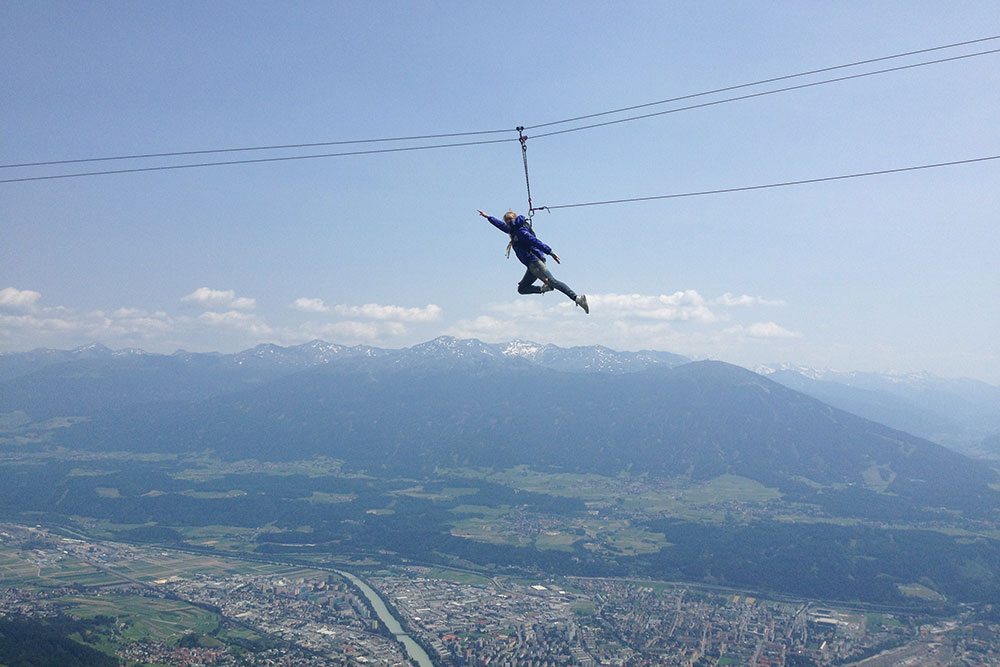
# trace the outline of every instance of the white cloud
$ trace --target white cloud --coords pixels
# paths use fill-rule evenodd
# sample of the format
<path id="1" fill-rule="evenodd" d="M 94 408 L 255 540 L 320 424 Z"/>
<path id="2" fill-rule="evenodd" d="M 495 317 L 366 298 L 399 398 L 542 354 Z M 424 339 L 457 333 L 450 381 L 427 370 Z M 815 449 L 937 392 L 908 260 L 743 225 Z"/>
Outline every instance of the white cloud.
<path id="1" fill-rule="evenodd" d="M 587 294 L 591 312 L 588 316 L 577 306 L 560 295 L 517 299 L 487 306 L 489 313 L 458 322 L 446 332 L 460 338 L 477 338 L 494 342 L 506 339 L 519 338 L 563 345 L 587 345 L 597 343 L 621 349 L 637 349 L 641 347 L 666 348 L 696 331 L 719 322 L 724 319 L 712 311 L 705 299 L 694 289 L 666 295 L 614 294 Z M 676 321 L 687 333 L 680 333 L 673 327 Z"/>
<path id="2" fill-rule="evenodd" d="M 627 317 L 671 321 L 680 321 L 693 320 L 705 323 L 717 322 L 720 318 L 710 308 L 705 299 L 696 290 L 684 290 L 668 295 L 648 296 L 636 294 L 604 294 L 588 295 L 588 300 L 593 311 L 600 310 L 614 317 Z"/>
<path id="3" fill-rule="evenodd" d="M 322 299 L 316 298 L 307 298 L 303 297 L 297 299 L 292 303 L 291 308 L 305 312 L 313 312 L 317 313 L 328 312 L 332 309 L 325 305 Z"/>
<path id="4" fill-rule="evenodd" d="M 164 312 L 149 313 L 143 310 L 123 307 L 116 310 L 107 318 L 107 326 L 110 332 L 117 336 L 128 339 L 150 340 L 170 333 L 187 320 L 171 318 Z"/>
<path id="5" fill-rule="evenodd" d="M 322 299 L 302 297 L 289 302 L 291 308 L 319 315 L 313 320 L 288 326 L 266 314 L 246 311 L 255 304 L 253 299 L 240 299 L 233 290 L 200 289 L 182 298 L 185 303 L 207 306 L 204 313 L 184 315 L 125 306 L 86 313 L 58 306 L 41 308 L 38 292 L 8 288 L 0 291 L 0 350 L 45 346 L 65 349 L 96 341 L 113 348 L 132 347 L 168 353 L 180 348 L 231 352 L 265 342 L 287 345 L 322 339 L 344 344 L 365 344 L 388 347 L 415 344 L 439 334 L 496 342 L 517 339 L 567 346 L 600 344 L 618 350 L 662 349 L 696 358 L 710 357 L 736 360 L 778 350 L 784 355 L 805 336 L 769 320 L 734 322 L 736 312 L 778 303 L 732 292 L 707 301 L 696 289 L 656 295 L 606 293 L 587 295 L 592 309 L 589 315 L 559 293 L 516 298 L 487 305 L 460 320 L 441 323 L 445 315 L 434 303 L 419 307 L 377 304 L 328 306 Z"/>
<path id="6" fill-rule="evenodd" d="M 190 317 L 173 318 L 162 312 L 151 313 L 133 308 L 120 308 L 110 313 L 98 310 L 82 314 L 65 307 L 56 307 L 36 310 L 28 315 L 0 315 L 0 344 L 17 348 L 27 348 L 41 346 L 51 346 L 69 348 L 96 341 L 115 347 L 128 346 L 163 345 L 177 336 L 191 331 Z"/>
<path id="7" fill-rule="evenodd" d="M 78 328 L 77 323 L 69 319 L 53 317 L 26 315 L 6 315 L 0 314 L 0 335 L 6 338 L 14 338 L 19 335 L 42 335 L 55 332 L 67 332 Z"/>
<path id="8" fill-rule="evenodd" d="M 235 290 L 216 290 L 206 287 L 202 287 L 181 298 L 181 302 L 194 303 L 206 308 L 222 308 L 232 310 L 253 310 L 256 306 L 256 300 L 248 297 L 236 297 Z"/>
<path id="9" fill-rule="evenodd" d="M 785 307 L 789 304 L 782 300 L 771 300 L 756 296 L 744 295 L 736 296 L 727 292 L 715 300 L 715 303 L 726 306 L 741 306 L 745 307 L 758 306 Z"/>
<path id="10" fill-rule="evenodd" d="M 199 316 L 199 320 L 214 326 L 234 329 L 257 336 L 273 336 L 274 330 L 264 320 L 256 315 L 231 310 L 224 312 L 216 312 L 212 311 L 206 312 Z"/>
<path id="11" fill-rule="evenodd" d="M 402 322 L 385 322 L 383 326 L 386 334 L 393 337 L 399 337 L 404 336 L 409 333 L 408 328 Z"/>
<path id="12" fill-rule="evenodd" d="M 634 294 L 587 294 L 592 311 L 587 315 L 570 301 L 560 296 L 526 297 L 488 305 L 480 314 L 456 322 L 443 332 L 461 338 L 475 338 L 493 343 L 516 339 L 555 344 L 564 347 L 600 344 L 618 350 L 656 349 L 665 350 L 693 358 L 722 358 L 737 361 L 783 346 L 804 337 L 801 332 L 790 330 L 774 322 L 766 321 L 735 324 L 729 310 L 734 305 L 742 308 L 779 305 L 763 298 L 735 296 L 731 292 L 719 299 L 706 300 L 695 290 L 684 290 L 669 294 L 652 295 Z M 782 347 L 782 353 L 787 353 L 790 348 Z"/>
<path id="13" fill-rule="evenodd" d="M 215 290 L 205 287 L 186 295 L 181 301 L 207 308 L 199 315 L 180 315 L 125 306 L 83 313 L 70 308 L 59 307 L 41 308 L 36 305 L 41 296 L 36 292 L 7 288 L 0 293 L 0 349 L 28 349 L 43 346 L 65 349 L 96 341 L 113 348 L 137 347 L 151 351 L 171 352 L 179 348 L 233 351 L 264 342 L 293 344 L 319 338 L 340 342 L 384 345 L 391 341 L 420 342 L 405 339 L 412 335 L 410 323 L 430 323 L 441 319 L 442 309 L 433 304 L 418 308 L 373 304 L 353 307 L 341 306 L 336 309 L 340 315 L 349 315 L 344 321 L 329 323 L 308 322 L 292 327 L 285 327 L 272 323 L 269 317 L 248 310 L 256 305 L 253 299 L 239 298 L 233 290 Z M 302 297 L 291 303 L 293 308 L 315 313 L 331 313 L 335 310 L 320 300 Z"/>
<path id="14" fill-rule="evenodd" d="M 390 305 L 382 305 L 372 303 L 359 306 L 336 305 L 333 309 L 340 316 L 384 320 L 392 320 L 400 322 L 425 323 L 439 320 L 442 312 L 440 307 L 434 304 L 430 304 L 423 308 L 417 307 L 412 308 Z"/>
<path id="15" fill-rule="evenodd" d="M 39 292 L 28 290 L 19 290 L 13 287 L 8 287 L 0 290 L 0 308 L 15 310 L 28 310 L 32 309 L 41 296 Z"/>
<path id="16" fill-rule="evenodd" d="M 772 339 L 776 338 L 781 339 L 800 338 L 803 333 L 789 330 L 774 322 L 759 322 L 746 327 L 740 326 L 727 329 L 727 333 L 742 334 L 752 338 L 767 339 Z"/>

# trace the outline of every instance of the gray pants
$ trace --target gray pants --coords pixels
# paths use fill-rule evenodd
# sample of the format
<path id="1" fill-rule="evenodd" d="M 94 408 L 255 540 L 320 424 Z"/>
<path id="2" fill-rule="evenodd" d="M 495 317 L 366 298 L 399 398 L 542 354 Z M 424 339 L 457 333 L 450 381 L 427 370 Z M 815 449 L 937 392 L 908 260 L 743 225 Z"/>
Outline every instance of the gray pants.
<path id="1" fill-rule="evenodd" d="M 541 287 L 534 284 L 536 280 L 540 280 L 563 293 L 572 300 L 576 300 L 577 295 L 569 286 L 555 278 L 547 268 L 544 261 L 534 261 L 529 264 L 525 273 L 518 285 L 518 292 L 521 294 L 534 294 L 541 293 Z"/>

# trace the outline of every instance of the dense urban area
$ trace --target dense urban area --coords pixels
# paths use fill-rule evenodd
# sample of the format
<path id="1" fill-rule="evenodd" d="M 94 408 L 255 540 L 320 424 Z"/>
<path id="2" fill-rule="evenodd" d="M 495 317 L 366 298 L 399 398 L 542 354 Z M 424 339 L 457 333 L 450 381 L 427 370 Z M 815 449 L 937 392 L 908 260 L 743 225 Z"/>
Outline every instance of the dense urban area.
<path id="1" fill-rule="evenodd" d="M 333 564 L 249 560 L 68 536 L 40 527 L 0 524 L 0 620 L 45 620 L 65 617 L 90 619 L 93 623 L 73 637 L 114 655 L 121 665 L 229 665 L 430 664 L 441 665 L 868 665 L 1000 665 L 1000 624 L 988 608 L 960 607 L 947 617 L 805 600 L 768 600 L 734 590 L 661 582 L 579 578 L 532 581 L 411 565 L 386 568 L 373 564 L 355 570 L 386 605 L 379 614 L 349 575 Z M 392 614 L 405 629 L 396 637 L 388 630 L 382 614 Z M 404 638 L 420 645 L 418 661 L 399 640 Z"/>

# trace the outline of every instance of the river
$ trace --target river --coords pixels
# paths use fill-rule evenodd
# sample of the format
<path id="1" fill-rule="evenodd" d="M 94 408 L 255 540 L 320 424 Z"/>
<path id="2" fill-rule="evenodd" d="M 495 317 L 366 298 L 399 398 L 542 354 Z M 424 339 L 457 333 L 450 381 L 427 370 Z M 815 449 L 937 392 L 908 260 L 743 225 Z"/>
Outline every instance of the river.
<path id="1" fill-rule="evenodd" d="M 338 574 L 346 578 L 358 587 L 371 603 L 377 615 L 397 641 L 403 645 L 409 658 L 415 661 L 421 667 L 433 667 L 433 663 L 423 648 L 404 632 L 401 624 L 391 613 L 376 591 L 361 579 L 351 573 L 339 570 L 333 570 Z"/>

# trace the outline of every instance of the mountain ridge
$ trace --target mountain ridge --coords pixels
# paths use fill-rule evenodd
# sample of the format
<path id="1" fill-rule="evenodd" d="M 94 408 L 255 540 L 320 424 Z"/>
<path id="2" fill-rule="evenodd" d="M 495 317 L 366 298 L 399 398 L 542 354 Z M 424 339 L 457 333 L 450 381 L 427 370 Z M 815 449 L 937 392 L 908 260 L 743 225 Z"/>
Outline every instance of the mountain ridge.
<path id="1" fill-rule="evenodd" d="M 328 364 L 361 363 L 372 360 L 402 365 L 422 359 L 421 363 L 467 358 L 517 361 L 566 372 L 627 374 L 658 366 L 675 367 L 691 359 L 661 351 L 620 352 L 599 345 L 566 348 L 520 340 L 492 344 L 443 336 L 408 348 L 388 349 L 359 345 L 351 347 L 319 340 L 286 347 L 266 343 L 235 353 L 177 351 L 167 356 L 132 348 L 112 350 L 96 342 L 70 350 L 37 349 L 27 352 L 0 354 L 0 413 L 20 409 L 4 396 L 28 399 L 27 412 L 36 418 L 87 413 L 104 405 L 207 398 L 264 384 L 277 377 Z M 946 446 L 970 456 L 1000 459 L 1000 388 L 972 380 L 948 380 L 925 373 L 893 374 L 851 373 L 812 369 L 786 363 L 756 366 L 753 371 L 841 409 Z M 105 375 L 120 371 L 133 374 L 133 383 L 117 390 Z"/>
<path id="2" fill-rule="evenodd" d="M 933 441 L 971 456 L 1000 459 L 1000 448 L 996 444 L 1000 434 L 1000 387 L 967 378 L 945 379 L 926 373 L 874 373 L 821 370 L 784 364 L 755 367 L 755 371 L 789 387 L 810 395 L 842 409 Z"/>
<path id="3" fill-rule="evenodd" d="M 505 360 L 548 367 L 568 372 L 626 373 L 662 363 L 671 366 L 688 362 L 686 358 L 666 352 L 616 352 L 600 346 L 568 348 L 517 341 L 490 345 L 473 339 L 461 340 L 444 336 L 409 348 L 385 349 L 362 345 L 350 347 L 318 340 L 288 348 L 266 343 L 232 354 L 177 351 L 169 355 L 153 354 L 132 348 L 116 352 L 96 343 L 66 351 L 40 348 L 27 353 L 0 353 L 0 413 L 23 410 L 36 419 L 86 414 L 103 406 L 141 403 L 160 400 L 186 400 L 212 397 L 260 385 L 281 376 L 331 364 L 379 362 L 400 365 L 478 359 Z M 114 376 L 125 381 L 116 386 Z"/>
<path id="4" fill-rule="evenodd" d="M 0 382 L 0 415 L 17 426 L 57 417 L 75 417 L 73 425 L 49 432 L 47 444 L 72 448 L 176 452 L 213 451 L 225 458 L 340 458 L 356 469 L 433 469 L 440 465 L 494 467 L 528 465 L 579 472 L 630 471 L 704 479 L 723 473 L 737 474 L 799 494 L 812 484 L 829 489 L 852 488 L 945 506 L 982 507 L 996 476 L 988 464 L 974 462 L 933 442 L 870 420 L 749 370 L 719 361 L 690 362 L 670 353 L 620 353 L 598 346 L 565 349 L 522 341 L 495 344 L 441 337 L 410 348 L 387 350 L 365 346 L 348 347 L 317 341 L 289 348 L 265 344 L 233 355 L 178 353 L 172 355 L 118 354 L 101 347 L 78 348 L 67 362 L 49 363 L 50 353 L 36 354 L 37 369 Z"/>
<path id="5" fill-rule="evenodd" d="M 982 512 L 995 505 L 997 475 L 991 468 L 930 442 L 848 413 L 740 367 L 716 361 L 694 362 L 670 368 L 657 366 L 629 374 L 569 373 L 508 359 L 459 352 L 445 363 L 417 355 L 406 364 L 390 356 L 317 366 L 232 393 L 199 400 L 156 402 L 98 410 L 90 419 L 53 432 L 49 445 L 80 449 L 178 453 L 209 451 L 224 459 L 296 460 L 322 456 L 343 460 L 347 469 L 380 474 L 428 473 L 440 467 L 509 468 L 524 465 L 542 470 L 600 474 L 645 474 L 706 480 L 722 474 L 738 474 L 789 494 L 812 498 L 823 488 L 834 495 L 852 489 L 852 498 L 895 497 L 898 505 L 935 506 Z"/>

